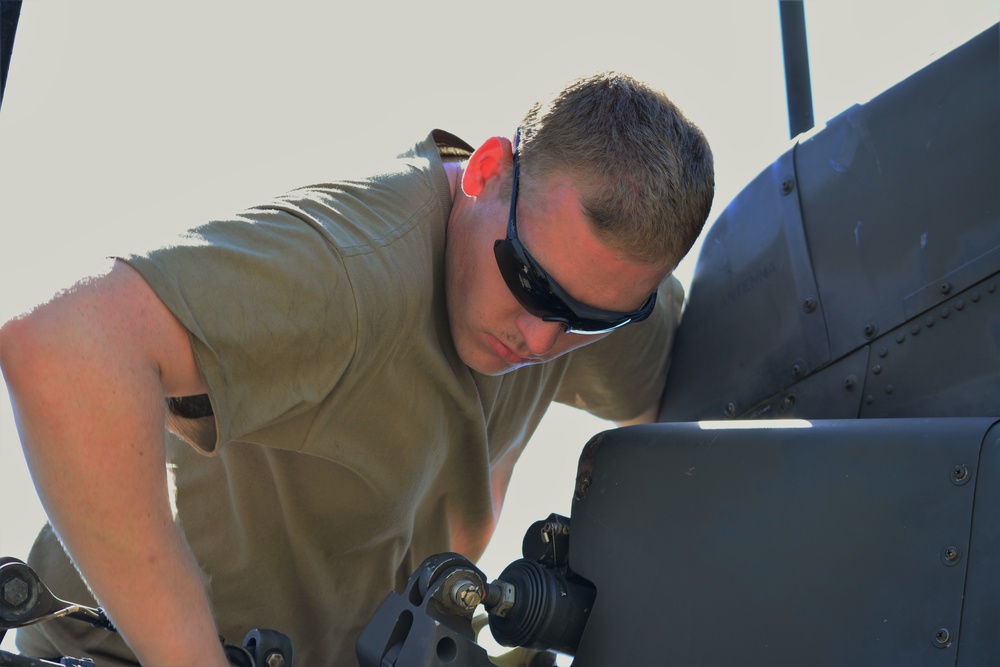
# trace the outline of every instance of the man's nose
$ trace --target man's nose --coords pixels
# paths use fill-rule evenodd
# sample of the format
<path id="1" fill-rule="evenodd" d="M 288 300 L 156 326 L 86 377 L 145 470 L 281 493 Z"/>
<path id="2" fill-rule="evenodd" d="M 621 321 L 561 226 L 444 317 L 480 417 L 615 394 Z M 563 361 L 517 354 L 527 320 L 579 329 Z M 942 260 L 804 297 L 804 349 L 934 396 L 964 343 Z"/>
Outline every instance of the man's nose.
<path id="1" fill-rule="evenodd" d="M 551 351 L 560 335 L 566 329 L 562 323 L 545 321 L 528 313 L 524 312 L 517 317 L 517 326 L 525 342 L 529 352 L 532 356 L 541 357 Z"/>

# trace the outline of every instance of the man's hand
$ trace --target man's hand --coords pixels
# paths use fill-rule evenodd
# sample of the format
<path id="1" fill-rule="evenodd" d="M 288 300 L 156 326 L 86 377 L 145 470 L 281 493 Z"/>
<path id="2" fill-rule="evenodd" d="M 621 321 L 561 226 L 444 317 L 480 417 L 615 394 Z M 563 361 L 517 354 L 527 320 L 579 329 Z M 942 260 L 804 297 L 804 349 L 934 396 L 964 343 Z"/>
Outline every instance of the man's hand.
<path id="1" fill-rule="evenodd" d="M 43 506 L 64 546 L 138 658 L 145 665 L 227 665 L 199 572 L 173 520 L 169 501 L 164 452 L 164 397 L 205 393 L 186 331 L 134 270 L 118 262 L 109 273 L 82 282 L 23 317 L 7 322 L 0 331 L 0 361 L 8 386 L 25 455 Z"/>

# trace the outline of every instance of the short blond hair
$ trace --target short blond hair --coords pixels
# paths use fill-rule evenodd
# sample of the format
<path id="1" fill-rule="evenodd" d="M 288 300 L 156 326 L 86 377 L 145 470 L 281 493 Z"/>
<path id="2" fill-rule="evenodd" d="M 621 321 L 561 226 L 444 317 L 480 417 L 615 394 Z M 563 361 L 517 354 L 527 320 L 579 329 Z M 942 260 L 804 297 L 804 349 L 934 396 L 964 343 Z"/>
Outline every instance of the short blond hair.
<path id="1" fill-rule="evenodd" d="M 519 154 L 523 173 L 528 176 L 523 187 L 530 190 L 532 183 L 552 174 L 568 174 L 581 189 L 584 209 L 592 220 L 596 235 L 610 247 L 644 263 L 674 266 L 690 249 L 708 217 L 714 194 L 714 170 L 711 149 L 702 132 L 661 92 L 629 76 L 613 71 L 575 80 L 548 102 L 535 104 L 524 117 L 520 131 Z"/>

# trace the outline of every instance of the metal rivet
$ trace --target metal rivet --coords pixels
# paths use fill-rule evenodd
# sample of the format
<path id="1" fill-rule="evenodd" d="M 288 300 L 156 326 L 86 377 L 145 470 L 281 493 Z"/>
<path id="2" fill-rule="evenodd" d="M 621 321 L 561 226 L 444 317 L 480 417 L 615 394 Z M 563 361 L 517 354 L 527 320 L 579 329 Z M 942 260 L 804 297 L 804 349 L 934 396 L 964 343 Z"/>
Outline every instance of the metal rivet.
<path id="1" fill-rule="evenodd" d="M 933 637 L 933 642 L 936 647 L 941 648 L 945 648 L 950 645 L 951 639 L 951 630 L 946 626 L 940 626 L 935 631 Z"/>
<path id="2" fill-rule="evenodd" d="M 953 483 L 957 485 L 963 485 L 967 483 L 970 478 L 970 471 L 966 464 L 958 464 L 952 470 L 952 474 L 951 478 Z"/>
<path id="3" fill-rule="evenodd" d="M 885 392 L 887 395 L 891 395 L 893 393 L 894 389 L 894 385 L 890 384 L 888 384 L 885 388 Z"/>
<path id="4" fill-rule="evenodd" d="M 803 303 L 803 308 L 806 313 L 810 313 L 816 310 L 817 303 L 815 297 L 810 295 L 811 296 L 806 297 Z"/>
<path id="5" fill-rule="evenodd" d="M 724 409 L 724 413 L 727 418 L 732 418 L 735 414 L 736 410 L 736 406 L 732 401 L 726 404 Z"/>
<path id="6" fill-rule="evenodd" d="M 911 335 L 915 336 L 919 334 L 920 330 L 920 325 L 918 324 L 913 324 L 910 329 L 910 331 Z"/>
<path id="7" fill-rule="evenodd" d="M 966 305 L 964 300 L 960 299 L 955 303 L 956 310 L 960 311 L 964 310 L 965 306 Z"/>
<path id="8" fill-rule="evenodd" d="M 977 291 L 972 293 L 971 298 L 972 302 L 974 303 L 978 303 L 981 297 L 981 293 Z"/>
<path id="9" fill-rule="evenodd" d="M 946 282 L 942 282 L 940 286 L 940 290 L 942 294 L 947 294 L 951 291 L 951 287 L 950 283 Z"/>
<path id="10" fill-rule="evenodd" d="M 877 375 L 881 373 L 882 369 L 881 365 L 877 364 L 872 368 L 872 374 Z"/>
<path id="11" fill-rule="evenodd" d="M 949 318 L 950 314 L 950 309 L 947 307 L 943 307 L 941 311 L 940 312 L 940 318 L 945 319 Z"/>
<path id="12" fill-rule="evenodd" d="M 888 349 L 885 347 L 881 347 L 878 353 L 879 357 L 884 358 L 888 355 Z"/>
<path id="13" fill-rule="evenodd" d="M 928 316 L 925 320 L 925 326 L 929 328 L 933 327 L 935 322 L 935 318 L 932 316 Z"/>
<path id="14" fill-rule="evenodd" d="M 905 333 L 901 332 L 897 333 L 897 334 L 895 339 L 898 344 L 902 344 L 905 340 Z"/>
<path id="15" fill-rule="evenodd" d="M 803 374 L 804 370 L 802 362 L 797 362 L 793 364 L 791 371 L 794 378 L 800 378 Z"/>
<path id="16" fill-rule="evenodd" d="M 875 336 L 878 330 L 877 325 L 873 322 L 869 322 L 864 326 L 863 333 L 865 337 L 869 339 Z"/>
<path id="17" fill-rule="evenodd" d="M 856 385 L 857 379 L 855 375 L 851 374 L 846 377 L 844 381 L 844 385 L 847 390 L 851 390 Z"/>
<path id="18" fill-rule="evenodd" d="M 996 289 L 996 285 L 995 283 L 991 283 L 987 288 L 988 293 L 992 294 L 993 293 L 994 293 Z"/>
<path id="19" fill-rule="evenodd" d="M 870 394 L 865 397 L 865 402 L 867 405 L 871 405 L 874 401 L 874 396 Z"/>

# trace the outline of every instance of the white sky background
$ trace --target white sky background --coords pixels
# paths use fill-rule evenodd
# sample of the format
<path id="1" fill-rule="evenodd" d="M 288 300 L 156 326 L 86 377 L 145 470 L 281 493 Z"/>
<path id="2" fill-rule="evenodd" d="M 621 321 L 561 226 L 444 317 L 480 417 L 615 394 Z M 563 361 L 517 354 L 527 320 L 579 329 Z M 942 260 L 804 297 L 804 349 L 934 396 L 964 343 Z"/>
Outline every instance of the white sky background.
<path id="1" fill-rule="evenodd" d="M 364 173 L 364 163 L 397 154 L 435 127 L 446 128 L 476 145 L 492 134 L 510 135 L 528 105 L 575 76 L 619 68 L 664 90 L 709 137 L 716 159 L 717 195 L 711 223 L 736 193 L 789 146 L 777 2 L 773 0 L 618 0 L 614 2 L 515 0 L 483 10 L 468 2 L 345 3 L 260 0 L 148 3 L 125 0 L 26 0 L 22 9 L 0 120 L 0 322 L 50 295 L 98 259 L 163 230 L 191 226 L 213 216 L 230 214 L 297 185 Z M 1000 0 L 806 0 L 806 14 L 816 121 L 822 123 L 856 102 L 862 102 L 1000 20 Z M 550 412 L 518 466 L 497 536 L 480 565 L 491 578 L 519 556 L 524 529 L 553 511 L 568 515 L 578 454 L 591 435 L 611 425 L 558 406 Z M 24 557 L 43 518 L 22 459 L 5 389 L 0 388 L 0 554 Z M 677 272 L 686 284 L 693 266 L 694 253 Z"/>

